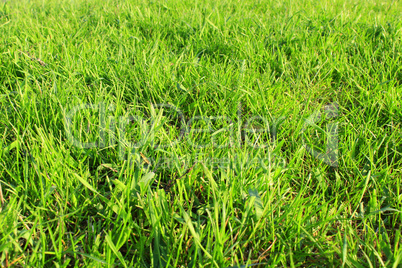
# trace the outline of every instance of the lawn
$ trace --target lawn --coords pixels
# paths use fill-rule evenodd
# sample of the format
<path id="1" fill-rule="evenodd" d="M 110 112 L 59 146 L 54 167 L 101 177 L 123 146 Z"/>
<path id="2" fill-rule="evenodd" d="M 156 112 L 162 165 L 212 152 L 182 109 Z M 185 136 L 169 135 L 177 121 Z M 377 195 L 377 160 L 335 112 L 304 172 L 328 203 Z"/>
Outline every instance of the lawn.
<path id="1" fill-rule="evenodd" d="M 0 1 L 0 267 L 348 267 L 402 267 L 402 3 L 398 0 L 323 1 L 301 0 L 290 1 L 250 0 L 163 1 L 77 0 Z"/>

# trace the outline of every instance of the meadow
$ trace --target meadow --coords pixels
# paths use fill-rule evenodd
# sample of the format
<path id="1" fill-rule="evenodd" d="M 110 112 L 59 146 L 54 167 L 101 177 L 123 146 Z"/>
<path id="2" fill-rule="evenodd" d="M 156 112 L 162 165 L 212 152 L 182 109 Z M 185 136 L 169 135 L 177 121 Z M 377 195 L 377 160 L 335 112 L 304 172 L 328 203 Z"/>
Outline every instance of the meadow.
<path id="1" fill-rule="evenodd" d="M 152 0 L 21 0 L 0 1 L 0 267 L 382 267 L 401 267 L 402 263 L 402 3 L 398 0 L 313 1 L 229 0 L 206 1 Z"/>

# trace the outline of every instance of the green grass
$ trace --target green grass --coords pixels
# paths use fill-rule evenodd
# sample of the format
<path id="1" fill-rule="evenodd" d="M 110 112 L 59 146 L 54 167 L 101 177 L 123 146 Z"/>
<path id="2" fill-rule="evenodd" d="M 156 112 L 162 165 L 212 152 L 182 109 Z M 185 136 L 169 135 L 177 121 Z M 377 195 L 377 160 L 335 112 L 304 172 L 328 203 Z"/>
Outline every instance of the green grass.
<path id="1" fill-rule="evenodd" d="M 402 16 L 402 1 L 251 1 L 144 1 L 75 0 L 59 1 L 20 0 L 0 2 L 0 267 L 234 267 L 256 264 L 263 267 L 399 267 L 402 263 Z M 321 159 L 331 141 L 330 126 L 337 126 L 338 135 L 337 162 L 332 164 Z M 338 103 L 338 117 L 325 116 L 325 108 Z M 72 137 L 81 143 L 96 142 L 93 146 L 80 146 Z M 307 148 L 312 148 L 322 156 L 316 158 Z M 130 148 L 141 140 L 141 147 Z M 322 113 L 320 118 L 312 117 L 316 112 Z"/>

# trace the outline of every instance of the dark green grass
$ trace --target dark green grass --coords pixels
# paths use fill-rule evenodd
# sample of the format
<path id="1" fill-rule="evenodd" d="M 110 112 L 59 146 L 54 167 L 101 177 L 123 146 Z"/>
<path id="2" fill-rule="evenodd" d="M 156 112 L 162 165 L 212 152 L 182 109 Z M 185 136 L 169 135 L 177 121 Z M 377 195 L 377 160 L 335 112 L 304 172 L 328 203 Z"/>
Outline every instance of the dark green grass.
<path id="1" fill-rule="evenodd" d="M 34 1 L 0 2 L 0 266 L 58 267 L 227 267 L 252 264 L 270 267 L 400 267 L 402 259 L 401 239 L 402 171 L 402 25 L 400 1 L 283 1 L 139 1 Z M 308 152 L 306 145 L 324 152 L 329 139 L 325 129 L 332 124 L 338 126 L 339 148 L 337 166 L 332 166 Z M 314 114 L 335 103 L 340 105 L 337 118 L 322 117 L 313 127 L 305 122 Z M 80 148 L 71 139 L 71 134 L 81 142 L 98 142 L 91 148 Z M 154 106 L 165 103 L 183 112 L 180 118 L 171 108 Z M 195 118 L 209 118 L 211 132 L 198 132 L 193 129 L 207 129 L 208 121 Z M 128 147 L 141 139 L 144 144 L 133 150 Z M 91 109 L 72 110 L 86 104 L 92 104 Z M 198 148 L 194 146 L 213 142 L 217 145 Z M 270 130 L 257 133 L 268 124 Z M 251 144 L 268 146 L 255 149 Z"/>

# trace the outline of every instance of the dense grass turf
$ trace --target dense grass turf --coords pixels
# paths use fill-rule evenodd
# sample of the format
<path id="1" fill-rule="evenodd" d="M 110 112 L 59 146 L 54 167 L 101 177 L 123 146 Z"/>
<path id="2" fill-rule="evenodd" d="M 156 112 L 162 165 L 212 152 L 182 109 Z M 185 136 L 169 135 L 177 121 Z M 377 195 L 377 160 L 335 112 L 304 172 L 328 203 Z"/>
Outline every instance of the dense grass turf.
<path id="1" fill-rule="evenodd" d="M 0 9 L 0 265 L 32 267 L 86 267 L 90 266 L 145 267 L 225 267 L 252 264 L 289 267 L 400 267 L 402 259 L 401 239 L 402 173 L 402 84 L 402 9 L 400 1 L 235 1 L 124 1 L 90 0 L 52 1 L 1 1 Z"/>

